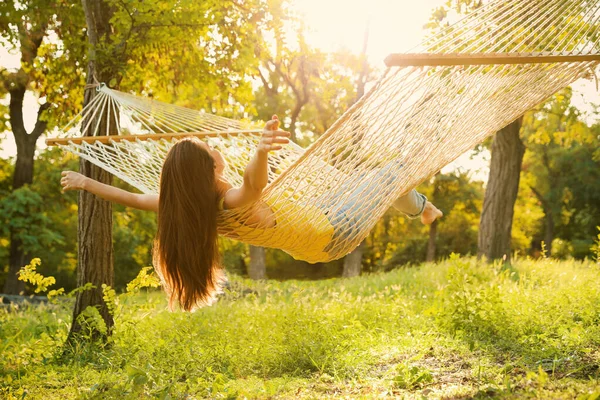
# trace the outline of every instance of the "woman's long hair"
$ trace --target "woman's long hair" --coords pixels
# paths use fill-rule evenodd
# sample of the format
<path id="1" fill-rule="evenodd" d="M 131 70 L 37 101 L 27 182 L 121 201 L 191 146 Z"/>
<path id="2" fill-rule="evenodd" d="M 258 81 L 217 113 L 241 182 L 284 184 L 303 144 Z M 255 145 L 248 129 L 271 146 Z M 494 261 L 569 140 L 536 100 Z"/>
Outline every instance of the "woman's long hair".
<path id="1" fill-rule="evenodd" d="M 158 229 L 154 244 L 153 255 L 154 266 L 159 274 L 169 298 L 169 306 L 172 310 L 177 302 L 186 312 L 213 302 L 220 291 L 225 278 L 219 262 L 217 220 L 219 196 L 215 181 L 215 163 L 213 158 L 200 144 L 199 139 L 191 137 L 180 140 L 171 149 L 167 155 L 161 172 L 158 217 Z"/>

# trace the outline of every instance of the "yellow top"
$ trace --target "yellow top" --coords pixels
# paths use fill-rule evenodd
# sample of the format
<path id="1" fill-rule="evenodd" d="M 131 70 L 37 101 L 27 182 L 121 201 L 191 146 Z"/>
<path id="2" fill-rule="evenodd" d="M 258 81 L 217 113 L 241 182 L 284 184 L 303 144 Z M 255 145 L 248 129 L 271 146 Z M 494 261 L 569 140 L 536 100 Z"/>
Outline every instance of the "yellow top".
<path id="1" fill-rule="evenodd" d="M 324 249 L 333 237 L 334 229 L 326 215 L 318 207 L 283 198 L 284 196 L 271 195 L 262 200 L 269 206 L 275 215 L 276 222 L 273 227 L 253 227 L 245 225 L 232 218 L 226 220 L 227 229 L 233 232 L 237 239 L 246 243 L 257 246 L 276 248 L 283 250 L 294 258 L 312 263 L 316 263 L 329 258 Z M 223 210 L 223 197 L 219 202 L 219 209 Z"/>

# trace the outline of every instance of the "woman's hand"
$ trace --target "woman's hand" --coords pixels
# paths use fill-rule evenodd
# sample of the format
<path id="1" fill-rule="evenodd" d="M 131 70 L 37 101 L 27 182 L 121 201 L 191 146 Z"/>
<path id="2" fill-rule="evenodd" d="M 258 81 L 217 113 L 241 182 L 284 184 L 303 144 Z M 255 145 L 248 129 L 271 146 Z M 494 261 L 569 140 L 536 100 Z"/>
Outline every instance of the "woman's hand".
<path id="1" fill-rule="evenodd" d="M 232 189 L 227 191 L 224 198 L 224 209 L 231 209 L 245 206 L 253 203 L 259 200 L 262 192 L 268 183 L 268 152 L 282 149 L 282 145 L 289 143 L 290 132 L 278 130 L 279 124 L 279 119 L 274 115 L 272 120 L 266 123 L 262 136 L 258 144 L 256 152 L 246 167 L 241 187 Z"/>
<path id="2" fill-rule="evenodd" d="M 257 150 L 260 152 L 268 153 L 270 151 L 274 151 L 282 149 L 282 145 L 289 143 L 290 133 L 282 130 L 278 130 L 279 125 L 279 121 L 276 115 L 274 115 L 271 120 L 267 122 L 263 131 L 263 134 L 259 142 Z"/>
<path id="3" fill-rule="evenodd" d="M 76 172 L 70 171 L 62 171 L 61 176 L 62 174 L 61 182 L 62 188 L 64 192 L 71 190 L 84 190 L 85 183 L 88 178 L 81 174 Z"/>
<path id="4" fill-rule="evenodd" d="M 142 210 L 158 212 L 159 198 L 158 194 L 139 194 L 130 192 L 102 183 L 76 172 L 70 171 L 63 171 L 61 181 L 63 192 L 71 190 L 84 190 L 105 200 Z"/>

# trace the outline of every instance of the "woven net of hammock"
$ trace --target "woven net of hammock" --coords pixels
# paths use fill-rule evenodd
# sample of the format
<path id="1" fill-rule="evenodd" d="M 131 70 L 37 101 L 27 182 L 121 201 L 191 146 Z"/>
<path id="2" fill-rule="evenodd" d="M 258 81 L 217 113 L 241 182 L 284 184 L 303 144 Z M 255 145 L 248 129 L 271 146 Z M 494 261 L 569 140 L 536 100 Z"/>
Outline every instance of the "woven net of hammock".
<path id="1" fill-rule="evenodd" d="M 307 150 L 292 143 L 270 156 L 269 183 L 260 200 L 274 211 L 275 221 L 256 221 L 252 207 L 224 211 L 219 217 L 220 234 L 259 246 L 280 248 L 296 258 L 312 262 L 324 262 L 342 257 L 354 249 L 393 202 L 462 154 L 556 92 L 582 77 L 588 77 L 598 63 L 600 0 L 514 0 L 491 2 L 417 47 L 414 51 L 428 56 L 394 55 L 385 60 L 389 66 L 373 88 Z M 58 144 L 114 174 L 145 193 L 157 193 L 162 162 L 170 147 L 183 135 L 195 134 L 223 153 L 228 162 L 224 177 L 234 185 L 241 185 L 243 170 L 254 152 L 260 131 L 237 121 L 134 96 L 102 87 L 95 97 L 63 131 L 68 140 L 52 140 L 49 144 Z M 82 132 L 88 136 L 111 135 L 137 135 L 134 140 L 126 136 L 105 140 L 101 138 L 74 138 Z"/>

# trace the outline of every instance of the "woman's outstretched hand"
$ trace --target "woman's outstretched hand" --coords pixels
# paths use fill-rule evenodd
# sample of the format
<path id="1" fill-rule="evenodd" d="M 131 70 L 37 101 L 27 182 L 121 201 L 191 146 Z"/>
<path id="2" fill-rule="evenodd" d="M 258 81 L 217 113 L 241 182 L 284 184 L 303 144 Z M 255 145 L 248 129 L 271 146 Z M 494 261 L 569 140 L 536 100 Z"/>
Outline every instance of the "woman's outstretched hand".
<path id="1" fill-rule="evenodd" d="M 62 174 L 61 183 L 63 192 L 71 190 L 84 190 L 84 186 L 87 179 L 84 175 L 73 171 L 62 171 L 61 176 Z"/>
<path id="2" fill-rule="evenodd" d="M 266 123 L 262 136 L 258 145 L 258 151 L 266 153 L 270 151 L 274 151 L 282 149 L 282 145 L 289 143 L 290 133 L 279 129 L 279 121 L 276 115 L 274 115 L 271 120 Z"/>

